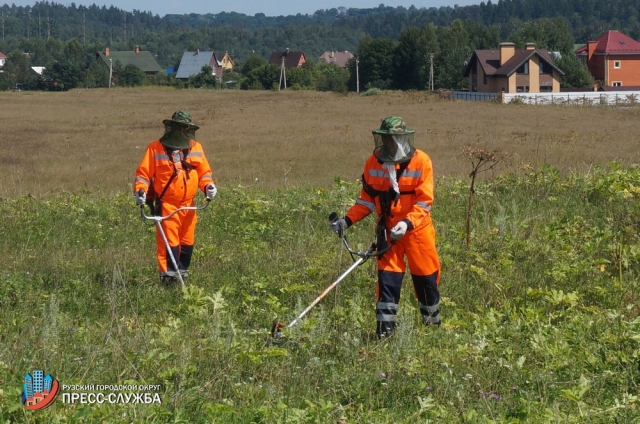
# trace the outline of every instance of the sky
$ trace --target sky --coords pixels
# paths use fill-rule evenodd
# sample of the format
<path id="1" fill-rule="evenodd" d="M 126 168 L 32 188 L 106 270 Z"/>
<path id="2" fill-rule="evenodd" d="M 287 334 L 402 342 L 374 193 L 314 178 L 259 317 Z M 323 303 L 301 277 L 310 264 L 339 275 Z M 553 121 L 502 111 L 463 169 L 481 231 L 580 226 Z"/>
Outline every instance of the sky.
<path id="1" fill-rule="evenodd" d="M 192 13 L 201 14 L 227 12 L 237 12 L 252 16 L 259 12 L 269 16 L 305 14 L 312 14 L 317 10 L 343 7 L 350 8 L 375 8 L 382 4 L 393 7 L 402 6 L 408 8 L 412 5 L 418 8 L 429 7 L 453 6 L 456 4 L 460 6 L 479 4 L 481 0 L 421 0 L 409 1 L 343 0 L 325 0 L 321 1 L 301 0 L 273 0 L 269 1 L 249 0 L 139 0 L 133 2 L 129 0 L 112 0 L 108 2 L 104 0 L 76 0 L 74 4 L 88 6 L 94 4 L 107 7 L 113 6 L 126 11 L 139 10 L 149 12 L 163 16 L 167 14 L 187 14 Z M 8 2 L 0 0 L 0 4 L 6 3 L 18 6 L 33 6 L 37 1 L 21 0 L 13 0 Z M 53 1 L 56 3 L 68 6 L 73 2 L 70 1 Z"/>

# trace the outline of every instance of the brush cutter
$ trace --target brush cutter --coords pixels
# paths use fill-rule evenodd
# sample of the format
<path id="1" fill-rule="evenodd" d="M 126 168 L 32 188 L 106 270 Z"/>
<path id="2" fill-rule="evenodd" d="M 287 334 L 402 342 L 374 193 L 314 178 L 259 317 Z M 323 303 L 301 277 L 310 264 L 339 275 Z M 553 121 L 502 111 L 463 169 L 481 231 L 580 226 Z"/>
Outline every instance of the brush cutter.
<path id="1" fill-rule="evenodd" d="M 184 281 L 178 267 L 177 261 L 173 254 L 173 253 L 161 224 L 162 221 L 169 218 L 180 211 L 190 210 L 197 211 L 205 209 L 210 204 L 210 199 L 206 199 L 206 203 L 199 206 L 193 206 L 181 207 L 175 210 L 166 216 L 162 216 L 146 215 L 144 211 L 144 205 L 140 206 L 141 217 L 148 220 L 155 221 L 155 224 L 164 241 L 168 254 L 176 271 L 176 275 L 182 286 L 184 286 Z"/>
<path id="2" fill-rule="evenodd" d="M 292 321 L 286 325 L 276 319 L 273 323 L 271 329 L 271 336 L 275 339 L 279 339 L 285 337 L 281 330 L 290 328 L 311 310 L 326 295 L 334 288 L 355 269 L 370 258 L 382 255 L 393 246 L 395 239 L 385 248 L 376 252 L 377 247 L 376 243 L 372 243 L 371 247 L 366 251 L 356 251 L 351 249 L 344 234 L 339 234 L 343 244 L 354 260 L 354 263 L 329 286 L 303 311 Z M 330 222 L 334 222 L 337 218 L 337 212 L 332 212 L 329 217 Z"/>

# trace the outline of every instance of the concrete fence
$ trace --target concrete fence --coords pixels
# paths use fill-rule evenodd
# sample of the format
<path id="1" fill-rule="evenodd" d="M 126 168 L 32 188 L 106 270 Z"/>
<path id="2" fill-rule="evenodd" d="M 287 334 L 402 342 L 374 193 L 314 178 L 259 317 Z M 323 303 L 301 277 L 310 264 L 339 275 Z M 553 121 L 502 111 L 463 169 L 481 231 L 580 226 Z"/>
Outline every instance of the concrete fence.
<path id="1" fill-rule="evenodd" d="M 591 91 L 587 92 L 533 93 L 486 93 L 459 91 L 453 91 L 453 98 L 461 100 L 472 101 L 488 101 L 501 98 L 503 103 L 518 103 L 540 105 L 575 105 L 579 106 L 600 105 L 631 105 L 640 104 L 640 91 L 625 91 L 595 92 Z"/>

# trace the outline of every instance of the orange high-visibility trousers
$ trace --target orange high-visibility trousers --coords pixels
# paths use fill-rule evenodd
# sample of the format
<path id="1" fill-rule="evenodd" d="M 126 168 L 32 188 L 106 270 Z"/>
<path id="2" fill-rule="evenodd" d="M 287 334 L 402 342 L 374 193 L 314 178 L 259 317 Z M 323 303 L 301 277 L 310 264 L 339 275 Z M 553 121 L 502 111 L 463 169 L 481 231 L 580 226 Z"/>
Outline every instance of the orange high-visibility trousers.
<path id="1" fill-rule="evenodd" d="M 195 240 L 195 230 L 197 222 L 197 215 L 195 210 L 188 210 L 186 211 L 181 211 L 162 221 L 161 224 L 169 245 L 178 265 L 179 270 L 184 274 L 189 268 Z M 161 278 L 165 276 L 176 277 L 176 270 L 172 262 L 165 243 L 159 230 L 156 227 L 157 259 Z M 161 216 L 166 216 L 180 207 L 187 206 L 193 206 L 193 202 L 177 206 L 163 202 Z"/>
<path id="2" fill-rule="evenodd" d="M 394 244 L 383 256 L 378 259 L 378 281 L 376 289 L 376 317 L 378 334 L 393 334 L 396 326 L 402 282 L 406 267 L 404 259 L 406 255 L 414 286 L 414 293 L 417 299 L 423 323 L 427 325 L 440 323 L 439 303 L 440 297 L 438 289 L 440 274 L 440 264 L 435 243 L 435 233 L 432 223 L 424 227 L 409 231 Z"/>

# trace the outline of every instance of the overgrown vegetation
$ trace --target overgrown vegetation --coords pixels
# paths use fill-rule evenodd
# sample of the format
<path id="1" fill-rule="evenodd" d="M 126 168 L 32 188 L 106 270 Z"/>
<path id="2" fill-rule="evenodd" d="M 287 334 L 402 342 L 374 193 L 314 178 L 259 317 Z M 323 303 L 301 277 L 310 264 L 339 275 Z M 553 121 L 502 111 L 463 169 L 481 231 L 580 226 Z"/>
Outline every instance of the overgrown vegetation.
<path id="1" fill-rule="evenodd" d="M 274 318 L 292 319 L 352 261 L 326 223 L 327 212 L 348 208 L 360 190 L 357 183 L 338 180 L 331 186 L 263 191 L 237 187 L 223 188 L 213 204 L 201 214 L 193 275 L 184 290 L 160 288 L 156 279 L 153 228 L 142 223 L 130 195 L 102 195 L 84 190 L 33 197 L 4 198 L 0 203 L 5 228 L 1 243 L 5 266 L 0 278 L 0 420 L 15 422 L 365 422 L 369 423 L 418 422 L 627 423 L 637 421 L 640 342 L 639 296 L 640 242 L 640 169 L 613 165 L 586 173 L 562 174 L 548 165 L 521 175 L 504 174 L 476 184 L 471 249 L 464 247 L 468 180 L 439 178 L 433 211 L 442 263 L 443 326 L 439 329 L 422 327 L 409 290 L 403 292 L 398 335 L 382 343 L 375 339 L 374 293 L 375 265 L 368 261 L 292 329 L 282 345 L 268 344 L 268 329 Z M 161 384 L 162 405 L 68 405 L 59 399 L 45 411 L 28 412 L 20 405 L 21 379 L 33 368 L 43 368 L 65 384 Z M 349 230 L 351 245 L 367 248 L 373 235 L 374 222 Z"/>

